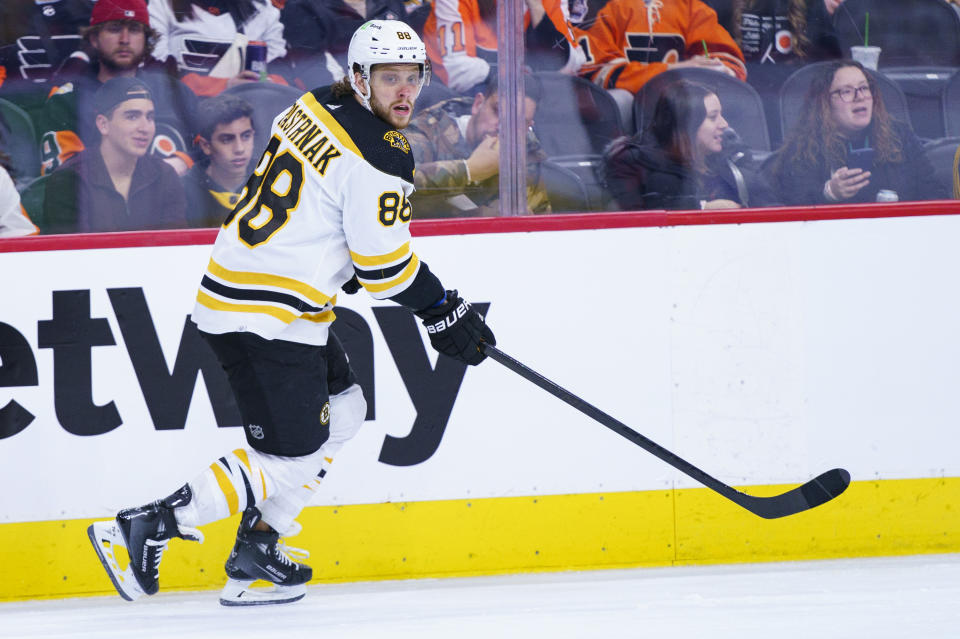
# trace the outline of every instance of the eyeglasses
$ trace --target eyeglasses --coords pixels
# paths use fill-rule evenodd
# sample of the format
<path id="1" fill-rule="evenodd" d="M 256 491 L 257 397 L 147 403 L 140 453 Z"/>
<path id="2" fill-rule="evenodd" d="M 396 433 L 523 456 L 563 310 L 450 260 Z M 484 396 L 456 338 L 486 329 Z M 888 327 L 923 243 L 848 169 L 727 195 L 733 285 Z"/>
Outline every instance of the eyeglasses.
<path id="1" fill-rule="evenodd" d="M 840 97 L 841 101 L 848 103 L 853 102 L 861 97 L 867 98 L 871 98 L 871 91 L 869 85 L 864 85 L 855 88 L 847 87 L 830 92 L 831 95 L 836 95 Z"/>

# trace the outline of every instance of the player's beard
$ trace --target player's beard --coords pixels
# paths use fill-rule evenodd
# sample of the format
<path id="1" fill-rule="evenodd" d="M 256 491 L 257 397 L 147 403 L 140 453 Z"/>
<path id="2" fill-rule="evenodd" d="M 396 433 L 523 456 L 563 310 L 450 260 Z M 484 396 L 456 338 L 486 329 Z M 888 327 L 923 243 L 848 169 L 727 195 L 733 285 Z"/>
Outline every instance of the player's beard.
<path id="1" fill-rule="evenodd" d="M 401 124 L 395 121 L 393 114 L 390 108 L 385 106 L 379 102 L 376 98 L 371 96 L 369 101 L 372 112 L 380 118 L 388 123 L 398 129 L 406 128 L 410 121 L 409 115 Z M 412 113 L 412 104 L 411 106 L 411 115 Z"/>

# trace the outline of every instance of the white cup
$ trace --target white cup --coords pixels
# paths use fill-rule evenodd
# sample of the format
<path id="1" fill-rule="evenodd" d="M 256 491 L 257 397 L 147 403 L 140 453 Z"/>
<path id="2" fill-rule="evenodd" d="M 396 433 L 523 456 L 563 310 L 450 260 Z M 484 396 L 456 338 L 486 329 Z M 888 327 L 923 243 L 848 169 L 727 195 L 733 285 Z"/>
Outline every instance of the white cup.
<path id="1" fill-rule="evenodd" d="M 857 61 L 866 68 L 873 70 L 877 70 L 881 49 L 880 47 L 872 46 L 851 46 L 851 56 L 853 60 Z"/>

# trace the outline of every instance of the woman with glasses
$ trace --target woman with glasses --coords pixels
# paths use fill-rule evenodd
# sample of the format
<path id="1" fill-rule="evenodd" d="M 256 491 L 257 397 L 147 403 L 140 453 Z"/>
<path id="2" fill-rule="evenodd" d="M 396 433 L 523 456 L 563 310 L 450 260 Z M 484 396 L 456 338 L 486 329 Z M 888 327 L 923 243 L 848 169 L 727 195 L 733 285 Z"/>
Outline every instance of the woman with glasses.
<path id="1" fill-rule="evenodd" d="M 665 87 L 656 104 L 649 128 L 631 138 L 625 137 L 613 141 L 606 151 L 604 169 L 608 189 L 622 210 L 651 209 L 720 209 L 770 205 L 773 197 L 752 169 L 750 151 L 737 142 L 738 138 L 723 117 L 721 103 L 715 92 L 702 84 L 681 80 Z"/>
<path id="2" fill-rule="evenodd" d="M 801 119 L 789 134 L 782 148 L 765 163 L 764 172 L 785 203 L 799 205 L 864 202 L 876 201 L 879 191 L 892 191 L 900 201 L 947 198 L 946 187 L 939 182 L 919 140 L 908 125 L 892 119 L 885 107 L 875 81 L 858 62 L 845 60 L 823 65 L 811 84 L 805 99 Z"/>

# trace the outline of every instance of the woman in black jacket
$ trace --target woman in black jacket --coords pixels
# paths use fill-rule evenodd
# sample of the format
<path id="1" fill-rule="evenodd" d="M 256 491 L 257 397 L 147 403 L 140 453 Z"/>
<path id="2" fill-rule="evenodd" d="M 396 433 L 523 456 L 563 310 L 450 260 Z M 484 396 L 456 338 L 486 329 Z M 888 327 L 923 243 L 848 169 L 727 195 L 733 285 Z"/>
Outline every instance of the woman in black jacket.
<path id="1" fill-rule="evenodd" d="M 773 203 L 769 192 L 748 165 L 750 159 L 748 150 L 731 148 L 730 139 L 732 133 L 722 115 L 722 107 L 716 94 L 704 85 L 682 80 L 666 86 L 655 107 L 649 129 L 629 138 L 624 137 L 612 142 L 605 154 L 605 175 L 608 188 L 622 209 L 717 209 L 767 205 Z"/>
<path id="2" fill-rule="evenodd" d="M 893 191 L 900 201 L 949 198 L 947 186 L 938 180 L 919 140 L 908 125 L 893 120 L 886 109 L 874 78 L 857 62 L 845 60 L 824 65 L 813 81 L 805 98 L 802 116 L 781 149 L 768 159 L 763 170 L 786 204 L 800 205 L 874 202 L 880 190 Z"/>

